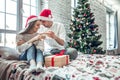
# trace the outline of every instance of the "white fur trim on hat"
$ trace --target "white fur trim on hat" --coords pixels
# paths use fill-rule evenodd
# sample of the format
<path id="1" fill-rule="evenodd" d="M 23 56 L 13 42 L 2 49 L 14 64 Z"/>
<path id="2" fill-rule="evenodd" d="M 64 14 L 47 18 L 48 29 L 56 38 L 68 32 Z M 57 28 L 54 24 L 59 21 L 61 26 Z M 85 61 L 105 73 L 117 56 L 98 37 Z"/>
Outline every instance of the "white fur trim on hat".
<path id="1" fill-rule="evenodd" d="M 52 21 L 54 20 L 50 17 L 46 17 L 40 16 L 38 18 L 41 20 Z M 50 14 L 49 16 L 51 16 Z"/>
<path id="2" fill-rule="evenodd" d="M 27 23 L 28 25 L 31 21 L 32 22 L 36 20 L 39 20 L 38 17 L 37 17 L 30 19 Z"/>

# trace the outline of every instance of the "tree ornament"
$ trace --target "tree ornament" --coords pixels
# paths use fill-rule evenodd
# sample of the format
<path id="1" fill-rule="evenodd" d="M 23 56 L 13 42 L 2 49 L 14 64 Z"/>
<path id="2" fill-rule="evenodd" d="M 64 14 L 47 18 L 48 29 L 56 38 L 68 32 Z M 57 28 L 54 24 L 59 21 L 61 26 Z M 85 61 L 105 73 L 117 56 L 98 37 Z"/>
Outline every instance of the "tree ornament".
<path id="1" fill-rule="evenodd" d="M 94 53 L 96 53 L 96 50 L 93 50 Z"/>
<path id="2" fill-rule="evenodd" d="M 84 17 L 82 15 L 78 15 L 79 18 Z"/>
<path id="3" fill-rule="evenodd" d="M 80 26 L 79 24 L 79 28 L 82 28 L 81 24 Z"/>
<path id="4" fill-rule="evenodd" d="M 78 18 L 77 21 L 78 22 L 81 20 Z"/>
<path id="5" fill-rule="evenodd" d="M 85 45 L 87 45 L 86 41 L 84 44 Z"/>
<path id="6" fill-rule="evenodd" d="M 74 42 L 75 47 L 76 46 L 76 42 Z"/>
<path id="7" fill-rule="evenodd" d="M 87 21 L 86 25 L 90 24 L 88 23 Z"/>
<path id="8" fill-rule="evenodd" d="M 72 42 L 72 39 L 70 39 L 70 42 Z"/>
<path id="9" fill-rule="evenodd" d="M 86 14 L 86 12 L 84 15 L 85 18 Z"/>
<path id="10" fill-rule="evenodd" d="M 89 43 L 89 46 L 91 46 L 91 43 Z"/>
<path id="11" fill-rule="evenodd" d="M 75 28 L 73 26 L 73 31 L 75 31 Z"/>
<path id="12" fill-rule="evenodd" d="M 86 19 L 84 18 L 80 19 L 82 20 Z"/>
<path id="13" fill-rule="evenodd" d="M 81 37 L 79 37 L 79 41 L 81 42 Z"/>
<path id="14" fill-rule="evenodd" d="M 83 38 L 85 34 L 82 34 Z"/>
<path id="15" fill-rule="evenodd" d="M 73 25 L 72 21 L 70 24 L 71 25 Z"/>
<path id="16" fill-rule="evenodd" d="M 87 39 L 88 38 L 91 36 L 87 35 Z"/>

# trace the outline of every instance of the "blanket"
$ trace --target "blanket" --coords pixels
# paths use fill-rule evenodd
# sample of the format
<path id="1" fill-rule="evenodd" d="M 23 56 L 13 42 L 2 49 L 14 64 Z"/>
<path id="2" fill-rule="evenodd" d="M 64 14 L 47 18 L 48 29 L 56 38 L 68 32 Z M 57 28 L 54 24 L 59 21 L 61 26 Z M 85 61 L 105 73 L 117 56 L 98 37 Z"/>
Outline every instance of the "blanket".
<path id="1" fill-rule="evenodd" d="M 62 67 L 47 67 L 45 73 L 37 73 L 29 74 L 28 75 L 27 70 L 29 67 L 28 63 L 24 61 L 20 61 L 10 60 L 0 59 L 0 80 L 120 80 L 120 56 L 103 55 L 89 54 L 80 54 L 77 58 L 77 59 L 70 62 L 69 65 Z"/>

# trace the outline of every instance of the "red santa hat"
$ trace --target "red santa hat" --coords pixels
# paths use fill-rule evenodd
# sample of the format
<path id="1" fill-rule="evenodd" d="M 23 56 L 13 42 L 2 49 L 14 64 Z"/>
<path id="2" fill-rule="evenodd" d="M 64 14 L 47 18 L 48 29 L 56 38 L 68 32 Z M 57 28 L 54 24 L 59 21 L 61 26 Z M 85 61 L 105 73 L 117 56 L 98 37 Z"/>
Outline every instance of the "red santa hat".
<path id="1" fill-rule="evenodd" d="M 28 17 L 26 21 L 26 24 L 24 29 L 19 32 L 22 33 L 26 32 L 29 28 L 29 24 L 34 21 L 39 20 L 37 16 L 33 15 L 32 15 Z"/>
<path id="2" fill-rule="evenodd" d="M 52 14 L 50 9 L 45 9 L 41 11 L 39 15 L 39 19 L 41 20 L 52 21 Z"/>

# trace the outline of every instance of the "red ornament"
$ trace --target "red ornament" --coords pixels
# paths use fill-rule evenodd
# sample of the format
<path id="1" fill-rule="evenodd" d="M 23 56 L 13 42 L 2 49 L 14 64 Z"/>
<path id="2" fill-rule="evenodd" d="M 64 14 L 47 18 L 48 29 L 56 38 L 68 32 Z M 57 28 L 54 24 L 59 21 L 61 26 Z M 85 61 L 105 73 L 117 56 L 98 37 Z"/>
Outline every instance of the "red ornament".
<path id="1" fill-rule="evenodd" d="M 74 46 L 75 45 L 78 43 L 74 42 Z"/>
<path id="2" fill-rule="evenodd" d="M 96 50 L 93 50 L 94 53 L 96 53 Z"/>
<path id="3" fill-rule="evenodd" d="M 83 15 L 86 16 L 86 14 Z"/>
<path id="4" fill-rule="evenodd" d="M 79 25 L 79 29 L 80 28 L 83 26 Z"/>

